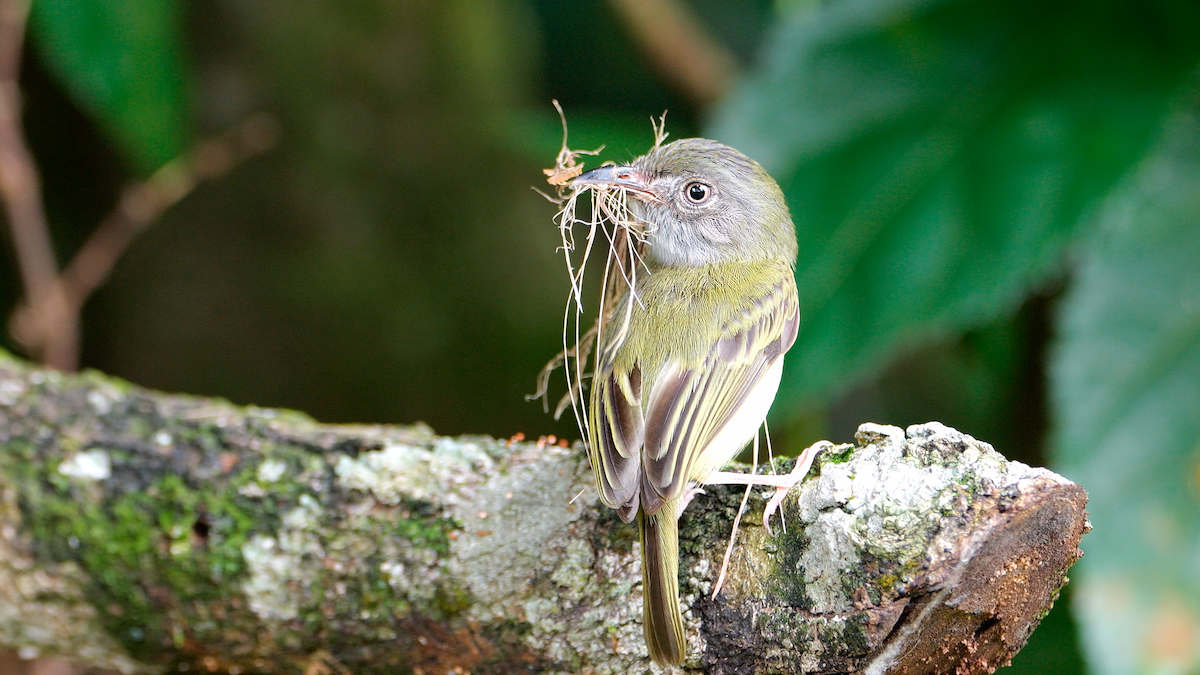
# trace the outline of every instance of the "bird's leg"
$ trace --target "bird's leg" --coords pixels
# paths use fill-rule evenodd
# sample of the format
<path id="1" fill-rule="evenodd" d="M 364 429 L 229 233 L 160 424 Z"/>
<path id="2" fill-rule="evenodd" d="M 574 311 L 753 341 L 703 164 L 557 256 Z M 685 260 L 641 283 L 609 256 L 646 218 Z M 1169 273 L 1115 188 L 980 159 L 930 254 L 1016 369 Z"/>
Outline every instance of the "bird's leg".
<path id="1" fill-rule="evenodd" d="M 785 478 L 791 479 L 791 484 L 776 486 L 776 492 L 768 502 L 764 509 L 763 518 L 764 527 L 769 535 L 773 536 L 770 525 L 770 517 L 781 505 L 787 494 L 793 486 L 801 482 L 807 475 L 816 457 L 821 452 L 834 446 L 830 441 L 820 441 L 805 449 L 797 458 L 793 470 Z"/>
<path id="2" fill-rule="evenodd" d="M 694 485 L 690 485 L 684 492 L 682 496 L 682 505 L 679 512 L 683 511 L 696 495 L 701 494 L 705 494 L 704 490 Z"/>
<path id="3" fill-rule="evenodd" d="M 828 441 L 820 441 L 804 450 L 796 460 L 795 468 L 788 475 L 762 475 L 731 472 L 714 472 L 704 481 L 704 485 L 728 484 L 776 487 L 776 493 L 771 499 L 764 510 L 764 526 L 769 534 L 773 535 L 769 523 L 770 516 L 778 509 L 790 489 L 803 480 L 810 469 L 817 455 L 822 451 L 834 445 Z"/>

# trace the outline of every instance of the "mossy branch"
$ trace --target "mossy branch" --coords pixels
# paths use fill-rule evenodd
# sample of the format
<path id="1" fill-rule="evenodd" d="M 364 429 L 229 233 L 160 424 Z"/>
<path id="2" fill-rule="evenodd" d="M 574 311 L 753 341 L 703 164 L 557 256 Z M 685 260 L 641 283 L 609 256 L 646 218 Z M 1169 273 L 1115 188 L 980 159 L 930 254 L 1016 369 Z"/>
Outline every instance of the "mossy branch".
<path id="1" fill-rule="evenodd" d="M 641 638 L 640 580 L 635 531 L 597 504 L 584 452 L 541 443 L 511 443 L 483 437 L 443 438 L 424 427 L 323 426 L 298 413 L 234 406 L 224 401 L 151 392 L 93 372 L 74 375 L 39 369 L 0 353 L 0 646 L 127 673 L 200 672 L 391 673 L 652 672 Z M 754 523 L 742 527 L 725 590 L 714 600 L 708 597 L 741 494 L 738 488 L 712 488 L 692 502 L 681 522 L 681 585 L 692 655 L 685 670 L 710 673 L 989 672 L 1014 654 L 1053 602 L 1086 530 L 1084 490 L 1050 472 L 1007 461 L 985 444 L 935 423 L 907 429 L 864 424 L 856 442 L 826 453 L 784 506 L 788 532 L 771 538 Z"/>

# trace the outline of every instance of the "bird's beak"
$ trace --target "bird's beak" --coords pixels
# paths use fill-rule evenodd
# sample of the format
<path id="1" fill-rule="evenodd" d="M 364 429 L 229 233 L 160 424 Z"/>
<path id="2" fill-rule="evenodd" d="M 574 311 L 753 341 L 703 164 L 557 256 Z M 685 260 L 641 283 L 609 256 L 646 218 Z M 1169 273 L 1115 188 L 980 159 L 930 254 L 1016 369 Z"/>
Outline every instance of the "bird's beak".
<path id="1" fill-rule="evenodd" d="M 572 181 L 572 186 L 576 187 L 597 186 L 607 186 L 621 188 L 629 191 L 634 197 L 644 201 L 662 201 L 650 188 L 648 178 L 639 170 L 631 166 L 603 166 L 583 173 Z"/>

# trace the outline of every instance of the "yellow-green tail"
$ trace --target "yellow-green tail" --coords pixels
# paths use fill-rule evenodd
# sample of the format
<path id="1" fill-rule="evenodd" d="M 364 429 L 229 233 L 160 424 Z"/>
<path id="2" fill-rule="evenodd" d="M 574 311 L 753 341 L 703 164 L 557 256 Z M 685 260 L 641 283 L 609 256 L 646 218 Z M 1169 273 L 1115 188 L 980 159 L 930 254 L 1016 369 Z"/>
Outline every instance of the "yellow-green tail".
<path id="1" fill-rule="evenodd" d="M 685 636 L 679 603 L 678 582 L 678 514 L 669 502 L 659 512 L 648 516 L 640 512 L 638 517 L 642 548 L 643 604 L 643 618 L 645 638 L 650 655 L 656 663 L 665 666 L 681 664 L 686 655 Z"/>

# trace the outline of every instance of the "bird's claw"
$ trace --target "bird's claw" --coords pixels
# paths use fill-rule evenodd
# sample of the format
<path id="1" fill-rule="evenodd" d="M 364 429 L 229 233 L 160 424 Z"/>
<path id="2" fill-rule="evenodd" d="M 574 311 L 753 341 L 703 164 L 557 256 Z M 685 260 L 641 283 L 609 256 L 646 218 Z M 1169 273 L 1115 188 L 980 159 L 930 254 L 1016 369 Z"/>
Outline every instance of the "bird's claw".
<path id="1" fill-rule="evenodd" d="M 776 492 L 768 502 L 763 513 L 763 525 L 769 537 L 774 535 L 770 523 L 771 516 L 778 510 L 787 494 L 790 490 L 790 486 L 789 487 L 776 488 Z M 784 527 L 786 532 L 786 523 L 784 521 Z"/>
<path id="2" fill-rule="evenodd" d="M 828 441 L 820 441 L 804 450 L 797 459 L 795 466 L 788 476 L 791 480 L 790 484 L 776 487 L 775 493 L 768 502 L 763 513 L 763 525 L 769 536 L 774 536 L 770 523 L 771 516 L 779 509 L 790 490 L 802 481 L 807 475 L 816 457 L 822 451 L 834 445 Z M 784 525 L 784 530 L 786 533 L 786 523 L 781 513 L 781 521 Z"/>

